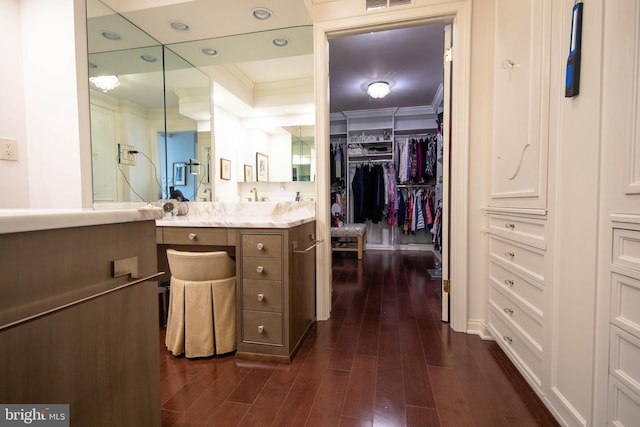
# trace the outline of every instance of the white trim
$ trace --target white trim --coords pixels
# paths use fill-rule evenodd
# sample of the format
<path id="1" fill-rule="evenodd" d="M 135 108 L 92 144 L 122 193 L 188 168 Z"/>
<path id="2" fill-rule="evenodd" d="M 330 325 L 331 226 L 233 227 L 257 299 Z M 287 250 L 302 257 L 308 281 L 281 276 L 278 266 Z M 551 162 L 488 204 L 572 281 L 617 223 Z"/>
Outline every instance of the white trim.
<path id="1" fill-rule="evenodd" d="M 457 2 L 396 10 L 351 18 L 314 23 L 314 48 L 316 115 L 317 169 L 316 192 L 317 196 L 316 225 L 318 238 L 327 240 L 330 235 L 330 202 L 328 168 L 329 157 L 329 127 L 328 77 L 328 35 L 343 33 L 358 33 L 374 27 L 379 29 L 405 26 L 410 23 L 449 20 L 454 22 L 454 46 L 453 79 L 452 118 L 454 125 L 452 131 L 456 138 L 456 149 L 452 158 L 452 186 L 451 245 L 450 255 L 454 261 L 451 270 L 451 277 L 453 290 L 451 304 L 451 327 L 457 331 L 467 331 L 467 319 L 468 279 L 467 274 L 468 252 L 468 184 L 469 122 L 470 99 L 471 23 L 472 0 L 466 0 Z M 316 312 L 318 321 L 329 319 L 331 299 L 331 254 L 328 242 L 317 251 L 317 273 Z"/>

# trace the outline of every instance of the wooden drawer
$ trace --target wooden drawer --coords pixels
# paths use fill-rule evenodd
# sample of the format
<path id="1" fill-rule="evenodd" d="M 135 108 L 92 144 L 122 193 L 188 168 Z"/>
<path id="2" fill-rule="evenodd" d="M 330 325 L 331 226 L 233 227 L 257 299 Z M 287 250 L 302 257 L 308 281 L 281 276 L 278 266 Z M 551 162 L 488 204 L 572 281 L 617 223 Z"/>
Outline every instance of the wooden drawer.
<path id="1" fill-rule="evenodd" d="M 499 344 L 510 357 L 513 362 L 519 367 L 521 372 L 529 379 L 532 386 L 541 387 L 542 357 L 542 350 L 534 347 L 529 341 L 522 337 L 513 326 L 508 323 L 504 317 L 504 313 L 500 310 L 490 305 L 489 314 L 489 328 L 494 337 Z"/>
<path id="2" fill-rule="evenodd" d="M 246 234 L 242 233 L 242 256 L 247 257 L 282 257 L 282 234 Z"/>
<path id="3" fill-rule="evenodd" d="M 165 244 L 207 245 L 221 245 L 225 246 L 228 244 L 227 237 L 227 228 L 221 228 L 187 227 L 163 227 L 163 239 Z"/>
<path id="4" fill-rule="evenodd" d="M 274 312 L 282 312 L 282 282 L 278 281 L 256 280 L 243 280 L 243 298 L 242 303 L 244 309 L 265 311 Z"/>
<path id="5" fill-rule="evenodd" d="M 282 258 L 269 258 L 261 257 L 253 258 L 243 257 L 242 262 L 242 275 L 243 279 L 275 280 L 278 281 L 282 280 Z"/>
<path id="6" fill-rule="evenodd" d="M 503 286 L 525 302 L 533 307 L 542 314 L 544 303 L 544 287 L 536 282 L 528 280 L 521 276 L 494 262 L 489 261 L 489 277 L 491 282 L 497 286 Z"/>
<path id="7" fill-rule="evenodd" d="M 541 313 L 535 311 L 530 307 L 525 306 L 514 297 L 510 291 L 499 285 L 492 284 L 489 288 L 489 302 L 496 310 L 500 310 L 505 314 L 505 318 L 519 329 L 524 337 L 531 340 L 536 347 L 541 348 L 543 330 L 542 317 Z"/>
<path id="8" fill-rule="evenodd" d="M 494 236 L 490 236 L 489 241 L 489 251 L 491 256 L 505 263 L 509 269 L 513 269 L 544 284 L 544 253 L 533 248 L 508 240 Z"/>
<path id="9" fill-rule="evenodd" d="M 522 217 L 503 215 L 489 215 L 489 229 L 492 234 L 501 236 L 513 240 L 530 245 L 546 251 L 545 232 L 545 220 Z"/>
<path id="10" fill-rule="evenodd" d="M 242 334 L 242 342 L 257 343 L 283 346 L 283 335 L 282 314 L 280 313 L 245 310 L 243 311 Z"/>

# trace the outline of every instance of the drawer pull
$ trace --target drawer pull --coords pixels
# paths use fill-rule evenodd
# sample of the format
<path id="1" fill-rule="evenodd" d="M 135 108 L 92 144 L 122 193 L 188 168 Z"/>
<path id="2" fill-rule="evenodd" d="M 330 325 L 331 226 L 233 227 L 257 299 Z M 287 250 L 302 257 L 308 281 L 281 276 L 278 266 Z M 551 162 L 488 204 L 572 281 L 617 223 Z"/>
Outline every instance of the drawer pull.
<path id="1" fill-rule="evenodd" d="M 512 230 L 515 229 L 515 224 L 511 223 L 505 223 L 505 228 Z"/>
<path id="2" fill-rule="evenodd" d="M 264 267 L 262 266 L 258 266 L 256 269 L 257 273 L 261 273 L 260 274 L 264 272 Z"/>
<path id="3" fill-rule="evenodd" d="M 262 293 L 258 293 L 257 296 L 257 301 L 262 302 L 264 299 L 264 294 Z"/>
<path id="4" fill-rule="evenodd" d="M 513 315 L 514 311 L 513 309 L 509 308 L 504 308 L 504 312 L 510 315 Z"/>
<path id="5" fill-rule="evenodd" d="M 512 343 L 513 340 L 512 337 L 508 336 L 503 336 L 504 341 L 509 342 L 507 343 Z"/>
<path id="6" fill-rule="evenodd" d="M 504 283 L 507 285 L 511 287 L 514 285 L 514 281 L 510 279 L 506 279 L 505 278 Z"/>
<path id="7" fill-rule="evenodd" d="M 512 251 L 505 251 L 505 256 L 513 258 L 514 256 L 515 258 L 515 253 Z"/>
<path id="8" fill-rule="evenodd" d="M 257 333 L 262 334 L 264 333 L 264 327 L 263 325 L 259 325 L 257 328 Z"/>
<path id="9" fill-rule="evenodd" d="M 189 232 L 188 237 L 190 240 L 195 240 L 197 236 L 195 233 L 190 233 Z"/>
<path id="10" fill-rule="evenodd" d="M 258 251 L 262 251 L 264 248 L 264 244 L 260 242 L 258 244 L 257 242 L 256 248 Z"/>

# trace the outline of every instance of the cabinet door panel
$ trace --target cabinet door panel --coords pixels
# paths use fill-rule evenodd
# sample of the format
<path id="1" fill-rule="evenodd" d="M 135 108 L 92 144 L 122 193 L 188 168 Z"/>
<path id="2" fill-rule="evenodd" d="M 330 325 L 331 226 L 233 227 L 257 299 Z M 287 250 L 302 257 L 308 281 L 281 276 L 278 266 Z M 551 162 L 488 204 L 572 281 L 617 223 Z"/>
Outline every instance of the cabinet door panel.
<path id="1" fill-rule="evenodd" d="M 494 71 L 494 133 L 492 191 L 492 203 L 499 206 L 546 207 L 546 159 L 548 132 L 549 72 L 550 40 L 549 34 L 550 16 L 549 1 L 496 0 L 496 21 Z"/>

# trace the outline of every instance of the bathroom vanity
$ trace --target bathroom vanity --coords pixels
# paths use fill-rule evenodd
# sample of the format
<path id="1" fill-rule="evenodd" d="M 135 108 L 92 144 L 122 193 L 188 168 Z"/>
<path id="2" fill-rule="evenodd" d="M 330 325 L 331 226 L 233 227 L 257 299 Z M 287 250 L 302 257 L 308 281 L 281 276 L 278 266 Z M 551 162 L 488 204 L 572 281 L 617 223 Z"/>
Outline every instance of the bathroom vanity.
<path id="1" fill-rule="evenodd" d="M 236 260 L 237 276 L 237 358 L 288 363 L 292 360 L 304 337 L 315 320 L 315 248 L 318 243 L 315 238 L 315 213 L 314 204 L 310 202 L 288 203 L 255 202 L 240 202 L 236 203 L 190 203 L 190 213 L 184 216 L 167 216 L 157 221 L 158 264 L 161 271 L 170 272 L 166 263 L 166 248 L 193 251 L 225 250 Z M 168 273 L 163 280 L 170 280 Z"/>
<path id="2" fill-rule="evenodd" d="M 0 270 L 2 274 L 0 306 L 0 352 L 2 356 L 0 367 L 0 402 L 7 404 L 69 404 L 72 425 L 113 426 L 160 426 L 160 391 L 158 347 L 157 263 L 155 249 L 155 221 L 163 212 L 157 208 L 109 211 L 75 210 L 0 210 Z"/>

